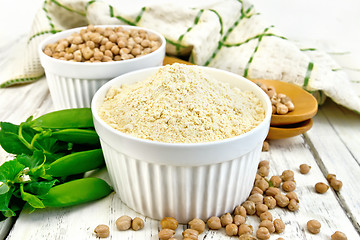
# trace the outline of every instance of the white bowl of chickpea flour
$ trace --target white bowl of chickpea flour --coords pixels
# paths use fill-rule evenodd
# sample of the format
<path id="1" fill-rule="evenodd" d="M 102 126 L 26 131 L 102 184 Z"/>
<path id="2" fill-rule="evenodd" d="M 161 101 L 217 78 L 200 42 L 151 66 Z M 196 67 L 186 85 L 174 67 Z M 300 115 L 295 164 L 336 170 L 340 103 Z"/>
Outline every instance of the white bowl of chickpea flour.
<path id="1" fill-rule="evenodd" d="M 159 220 L 166 216 L 174 217 L 181 223 L 185 223 L 194 218 L 206 219 L 211 216 L 231 212 L 235 206 L 246 200 L 252 188 L 261 154 L 262 145 L 268 133 L 272 111 L 270 99 L 257 85 L 238 75 L 222 70 L 212 68 L 179 64 L 163 66 L 139 70 L 122 75 L 108 82 L 97 91 L 93 98 L 91 107 L 96 131 L 100 137 L 107 168 L 117 194 L 126 205 L 143 215 Z"/>
<path id="2" fill-rule="evenodd" d="M 111 79 L 125 73 L 139 69 L 158 66 L 162 65 L 165 53 L 166 40 L 162 35 L 152 30 L 140 27 L 123 25 L 90 25 L 88 26 L 62 31 L 51 36 L 42 41 L 38 49 L 41 63 L 45 71 L 46 77 L 53 102 L 56 109 L 90 107 L 91 100 L 97 89 Z"/>

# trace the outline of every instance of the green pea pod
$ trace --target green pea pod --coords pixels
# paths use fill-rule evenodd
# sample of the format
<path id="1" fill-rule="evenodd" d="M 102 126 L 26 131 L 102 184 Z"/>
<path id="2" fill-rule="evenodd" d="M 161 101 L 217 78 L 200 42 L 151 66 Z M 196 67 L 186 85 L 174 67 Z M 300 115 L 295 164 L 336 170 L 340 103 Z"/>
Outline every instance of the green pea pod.
<path id="1" fill-rule="evenodd" d="M 54 177 L 60 177 L 72 175 L 86 172 L 90 170 L 96 169 L 104 164 L 104 159 L 103 154 L 101 149 L 95 149 L 91 150 L 73 153 L 60 158 L 53 162 L 49 165 L 47 171 L 46 169 L 46 174 L 50 175 Z"/>
<path id="2" fill-rule="evenodd" d="M 85 128 L 94 127 L 91 110 L 90 108 L 76 108 L 72 109 L 68 109 L 51 112 L 43 115 L 29 122 L 30 126 L 34 128 L 48 128 L 53 129 L 76 128 Z"/>
<path id="3" fill-rule="evenodd" d="M 79 144 L 83 144 L 96 145 L 100 144 L 99 136 L 97 135 L 96 131 L 92 130 L 82 129 L 64 129 L 52 133 L 52 136 L 57 139 L 65 142 L 69 142 Z"/>
<path id="4" fill-rule="evenodd" d="M 72 206 L 96 200 L 100 199 L 110 194 L 112 191 L 111 187 L 103 180 L 99 178 L 83 178 L 61 184 L 51 188 L 47 194 L 42 197 L 42 201 L 45 207 L 65 207 Z"/>

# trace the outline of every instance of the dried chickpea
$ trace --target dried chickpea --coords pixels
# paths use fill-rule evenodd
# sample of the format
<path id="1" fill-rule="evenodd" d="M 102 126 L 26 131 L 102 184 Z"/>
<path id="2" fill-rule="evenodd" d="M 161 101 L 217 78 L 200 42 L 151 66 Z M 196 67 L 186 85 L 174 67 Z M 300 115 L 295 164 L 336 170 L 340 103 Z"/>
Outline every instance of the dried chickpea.
<path id="1" fill-rule="evenodd" d="M 317 192 L 321 194 L 325 193 L 329 189 L 329 185 L 328 187 L 325 183 L 320 182 L 315 184 L 315 188 L 316 192 Z"/>
<path id="2" fill-rule="evenodd" d="M 285 195 L 280 193 L 281 194 L 278 194 L 274 197 L 276 201 L 278 206 L 281 207 L 285 207 L 289 204 L 289 200 Z"/>
<path id="3" fill-rule="evenodd" d="M 182 232 L 183 238 L 185 238 L 197 240 L 198 238 L 199 232 L 193 229 L 186 229 L 186 230 Z"/>
<path id="4" fill-rule="evenodd" d="M 259 216 L 261 221 L 266 220 L 272 221 L 273 219 L 272 215 L 269 211 L 265 211 L 267 212 L 264 212 Z"/>
<path id="5" fill-rule="evenodd" d="M 244 217 L 245 219 L 247 215 L 246 209 L 242 206 L 240 205 L 238 206 L 234 209 L 234 215 L 240 215 Z"/>
<path id="6" fill-rule="evenodd" d="M 255 177 L 254 183 L 258 180 L 262 178 L 259 174 L 256 174 Z"/>
<path id="7" fill-rule="evenodd" d="M 251 190 L 251 195 L 255 194 L 256 193 L 263 195 L 263 191 L 259 188 L 257 187 L 253 187 L 252 192 Z"/>
<path id="8" fill-rule="evenodd" d="M 307 228 L 310 233 L 317 234 L 320 232 L 321 226 L 320 222 L 316 220 L 309 220 L 307 223 Z"/>
<path id="9" fill-rule="evenodd" d="M 288 196 L 289 200 L 295 199 L 293 200 L 296 200 L 298 203 L 299 201 L 299 199 L 296 193 L 294 192 L 288 192 L 286 195 L 287 198 Z"/>
<path id="10" fill-rule="evenodd" d="M 269 175 L 269 168 L 265 166 L 263 166 L 259 168 L 258 171 L 257 171 L 260 176 L 265 177 Z"/>
<path id="11" fill-rule="evenodd" d="M 336 178 L 336 175 L 334 174 L 328 174 L 326 178 L 328 182 L 332 182 L 331 181 L 332 178 Z"/>
<path id="12" fill-rule="evenodd" d="M 258 168 L 265 167 L 269 168 L 269 164 L 270 164 L 268 160 L 263 160 L 259 162 L 258 167 Z"/>
<path id="13" fill-rule="evenodd" d="M 268 209 L 267 205 L 260 203 L 261 204 L 256 204 L 256 215 L 260 217 L 261 214 L 268 211 Z"/>
<path id="14" fill-rule="evenodd" d="M 262 222 L 261 220 L 259 227 L 265 227 L 270 231 L 268 232 L 273 233 L 275 232 L 275 228 L 273 222 L 269 220 L 263 220 Z"/>
<path id="15" fill-rule="evenodd" d="M 270 187 L 266 190 L 265 194 L 268 196 L 274 196 L 272 197 L 276 196 L 276 195 L 281 193 L 280 189 L 275 187 Z"/>
<path id="16" fill-rule="evenodd" d="M 224 228 L 225 226 L 232 223 L 233 222 L 233 218 L 230 213 L 227 213 L 225 214 L 220 217 L 221 223 L 221 224 Z"/>
<path id="17" fill-rule="evenodd" d="M 255 202 L 253 203 L 257 204 L 263 203 L 263 195 L 258 193 L 257 193 L 250 195 L 247 200 L 250 201 Z"/>
<path id="18" fill-rule="evenodd" d="M 294 211 L 293 212 L 298 210 L 299 209 L 299 205 L 297 201 L 295 199 L 291 199 L 289 202 L 288 206 L 287 206 L 290 211 Z"/>
<path id="19" fill-rule="evenodd" d="M 256 180 L 254 186 L 259 187 L 262 191 L 266 191 L 269 187 L 269 183 L 263 178 Z"/>
<path id="20" fill-rule="evenodd" d="M 294 181 L 294 172 L 291 170 L 286 170 L 284 171 L 283 172 L 281 176 L 280 176 L 283 182 L 288 181 Z"/>
<path id="21" fill-rule="evenodd" d="M 164 217 L 160 222 L 160 224 L 163 230 L 164 229 L 169 229 L 176 230 L 176 229 L 178 226 L 178 222 L 175 218 L 171 217 Z"/>
<path id="22" fill-rule="evenodd" d="M 277 103 L 276 106 L 276 113 L 280 115 L 283 115 L 288 113 L 289 111 L 288 107 L 284 104 L 280 103 Z"/>
<path id="23" fill-rule="evenodd" d="M 220 218 L 216 216 L 212 216 L 214 217 L 210 217 L 207 221 L 207 224 L 209 228 L 209 229 L 216 230 L 220 229 L 222 227 Z"/>
<path id="24" fill-rule="evenodd" d="M 244 234 L 248 234 L 246 233 L 252 234 L 253 230 L 252 226 L 244 223 L 245 224 L 241 224 L 239 227 L 238 231 L 238 235 L 240 236 Z"/>
<path id="25" fill-rule="evenodd" d="M 188 224 L 190 228 L 190 229 L 194 229 L 195 230 L 199 233 L 200 233 L 204 232 L 205 228 L 205 222 L 202 220 L 198 218 L 194 218 L 196 219 L 191 220 Z"/>
<path id="26" fill-rule="evenodd" d="M 285 181 L 284 183 L 283 181 L 282 188 L 285 192 L 293 192 L 296 188 L 296 183 L 293 181 Z"/>
<path id="27" fill-rule="evenodd" d="M 115 223 L 117 227 L 118 230 L 122 231 L 130 229 L 132 220 L 132 218 L 126 215 L 119 217 L 116 221 Z"/>
<path id="28" fill-rule="evenodd" d="M 266 196 L 265 198 L 264 196 L 264 204 L 270 209 L 272 209 L 276 207 L 276 201 L 274 197 L 270 196 Z"/>
<path id="29" fill-rule="evenodd" d="M 243 234 L 239 236 L 239 240 L 257 240 L 257 238 L 251 234 L 250 233 L 247 233 Z"/>
<path id="30" fill-rule="evenodd" d="M 336 191 L 340 191 L 340 189 L 341 189 L 343 185 L 342 181 L 335 179 L 337 178 L 332 178 L 330 182 L 330 186 Z"/>
<path id="31" fill-rule="evenodd" d="M 343 232 L 337 231 L 332 235 L 331 234 L 331 239 L 334 240 L 347 240 L 347 237 Z"/>
<path id="32" fill-rule="evenodd" d="M 284 222 L 280 219 L 275 219 L 273 223 L 274 223 L 275 231 L 277 233 L 281 233 L 285 230 L 285 226 Z"/>
<path id="33" fill-rule="evenodd" d="M 270 235 L 269 230 L 265 227 L 260 227 L 257 231 L 256 233 L 256 237 L 261 240 L 265 240 L 270 238 Z"/>
<path id="34" fill-rule="evenodd" d="M 272 182 L 273 187 L 279 188 L 281 184 L 282 180 L 279 176 L 272 176 L 270 179 L 271 184 Z"/>
<path id="35" fill-rule="evenodd" d="M 158 236 L 160 240 L 167 240 L 171 238 L 175 235 L 175 231 L 171 229 L 163 229 L 159 231 Z"/>
<path id="36" fill-rule="evenodd" d="M 110 230 L 108 226 L 103 224 L 101 224 L 97 226 L 94 230 L 95 233 L 97 237 L 102 238 L 107 238 L 110 234 Z"/>
<path id="37" fill-rule="evenodd" d="M 136 217 L 132 220 L 131 227 L 134 231 L 136 231 L 140 230 L 144 228 L 144 222 L 141 218 L 137 217 Z"/>
<path id="38" fill-rule="evenodd" d="M 265 141 L 263 142 L 262 151 L 267 152 L 265 151 L 269 151 L 270 147 L 269 142 L 267 141 Z"/>
<path id="39" fill-rule="evenodd" d="M 235 225 L 239 226 L 244 223 L 245 223 L 246 219 L 246 218 L 241 215 L 235 215 L 234 218 L 234 222 L 233 220 L 234 224 L 237 224 Z"/>
<path id="40" fill-rule="evenodd" d="M 241 205 L 245 208 L 248 215 L 252 215 L 255 214 L 256 210 L 255 205 L 255 203 L 251 201 L 246 201 Z"/>
<path id="41" fill-rule="evenodd" d="M 284 238 L 280 237 L 280 238 L 275 239 L 277 240 L 286 240 Z"/>
<path id="42" fill-rule="evenodd" d="M 238 233 L 238 227 L 237 225 L 232 223 L 233 224 L 230 224 L 226 225 L 225 231 L 228 236 L 236 236 Z"/>
<path id="43" fill-rule="evenodd" d="M 305 174 L 307 174 L 310 170 L 311 168 L 312 167 L 306 164 L 301 164 L 299 168 L 300 168 L 300 173 Z"/>

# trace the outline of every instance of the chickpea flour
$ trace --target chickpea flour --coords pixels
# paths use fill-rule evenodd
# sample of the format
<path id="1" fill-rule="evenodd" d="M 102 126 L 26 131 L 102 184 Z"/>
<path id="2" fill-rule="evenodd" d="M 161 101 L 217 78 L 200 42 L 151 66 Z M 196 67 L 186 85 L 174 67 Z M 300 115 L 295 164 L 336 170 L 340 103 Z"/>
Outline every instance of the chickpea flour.
<path id="1" fill-rule="evenodd" d="M 122 132 L 139 138 L 170 143 L 195 143 L 215 141 L 237 136 L 251 130 L 263 121 L 265 115 L 265 111 L 260 100 L 251 91 L 243 91 L 228 84 L 217 80 L 207 74 L 199 67 L 175 63 L 161 68 L 152 76 L 145 80 L 131 85 L 124 85 L 119 88 L 113 87 L 109 90 L 99 111 L 99 116 L 112 127 Z"/>

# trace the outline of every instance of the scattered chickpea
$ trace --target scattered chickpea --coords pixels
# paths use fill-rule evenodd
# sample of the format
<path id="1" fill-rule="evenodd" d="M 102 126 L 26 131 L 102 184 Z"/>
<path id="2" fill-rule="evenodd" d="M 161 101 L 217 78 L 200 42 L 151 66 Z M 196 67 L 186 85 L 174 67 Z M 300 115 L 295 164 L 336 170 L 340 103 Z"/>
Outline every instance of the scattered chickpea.
<path id="1" fill-rule="evenodd" d="M 255 203 L 251 201 L 246 201 L 241 205 L 245 208 L 248 215 L 252 215 L 255 214 L 256 210 L 255 205 Z"/>
<path id="2" fill-rule="evenodd" d="M 320 193 L 321 194 L 326 193 L 329 188 L 329 186 L 324 183 L 320 182 L 315 184 L 315 188 L 316 192 Z"/>
<path id="3" fill-rule="evenodd" d="M 287 198 L 288 196 L 289 200 L 295 199 L 293 200 L 296 200 L 298 203 L 299 201 L 299 199 L 296 193 L 294 192 L 288 192 L 286 195 Z"/>
<path id="4" fill-rule="evenodd" d="M 311 168 L 312 167 L 306 164 L 301 164 L 299 168 L 300 168 L 300 173 L 305 174 L 307 174 L 310 170 Z"/>
<path id="5" fill-rule="evenodd" d="M 255 194 L 256 193 L 263 195 L 263 191 L 259 188 L 257 187 L 253 187 L 252 192 L 251 190 L 251 195 Z"/>
<path id="6" fill-rule="evenodd" d="M 243 234 L 239 236 L 239 240 L 257 240 L 257 238 L 253 235 L 249 233 L 244 233 L 246 234 Z"/>
<path id="7" fill-rule="evenodd" d="M 243 206 L 239 205 L 235 207 L 234 212 L 235 217 L 236 215 L 240 215 L 244 217 L 245 219 L 247 215 L 247 214 L 246 210 Z"/>
<path id="8" fill-rule="evenodd" d="M 253 203 L 257 204 L 263 203 L 263 195 L 258 193 L 257 193 L 250 195 L 247 200 L 250 201 L 255 202 Z"/>
<path id="9" fill-rule="evenodd" d="M 198 218 L 194 218 L 196 219 L 191 220 L 188 224 L 190 228 L 190 229 L 194 229 L 195 230 L 199 232 L 197 233 L 201 233 L 204 232 L 205 228 L 205 222 L 202 220 Z"/>
<path id="10" fill-rule="evenodd" d="M 265 227 L 261 227 L 257 230 L 256 235 L 256 237 L 261 240 L 265 240 L 270 238 L 270 234 L 269 230 Z"/>
<path id="11" fill-rule="evenodd" d="M 207 221 L 207 224 L 209 228 L 209 229 L 216 230 L 220 229 L 222 227 L 220 218 L 216 216 L 212 216 L 214 217 L 210 217 Z"/>
<path id="12" fill-rule="evenodd" d="M 347 240 L 347 237 L 343 232 L 337 231 L 332 235 L 331 234 L 331 239 L 334 240 Z"/>
<path id="13" fill-rule="evenodd" d="M 277 240 L 286 240 L 284 238 L 280 237 L 280 238 L 275 239 Z"/>
<path id="14" fill-rule="evenodd" d="M 256 204 L 256 214 L 260 217 L 261 214 L 267 212 L 268 210 L 268 209 L 267 205 L 260 203 L 261 204 Z"/>
<path id="15" fill-rule="evenodd" d="M 258 173 L 260 176 L 265 177 L 269 175 L 269 168 L 265 166 L 263 166 L 258 169 Z"/>
<path id="16" fill-rule="evenodd" d="M 230 213 L 227 213 L 225 214 L 220 217 L 221 225 L 224 227 L 233 222 L 233 218 Z"/>
<path id="17" fill-rule="evenodd" d="M 276 202 L 275 198 L 271 196 L 267 196 L 265 197 L 264 198 L 264 204 L 269 208 L 267 209 L 271 209 L 275 208 L 277 203 Z"/>
<path id="18" fill-rule="evenodd" d="M 273 222 L 269 220 L 263 220 L 262 222 L 261 220 L 259 227 L 265 227 L 270 231 L 268 232 L 273 233 L 275 232 L 275 228 Z"/>
<path id="19" fill-rule="evenodd" d="M 169 229 L 176 230 L 176 229 L 178 226 L 178 222 L 175 218 L 171 217 L 164 217 L 160 222 L 160 224 L 163 230 L 164 229 Z"/>
<path id="20" fill-rule="evenodd" d="M 328 174 L 326 178 L 328 182 L 332 182 L 331 181 L 332 178 L 336 178 L 336 175 L 334 174 Z"/>
<path id="21" fill-rule="evenodd" d="M 343 185 L 342 181 L 335 179 L 337 178 L 332 178 L 330 182 L 330 186 L 336 191 L 340 191 L 340 189 L 341 189 Z"/>
<path id="22" fill-rule="evenodd" d="M 309 220 L 307 223 L 307 228 L 310 233 L 317 234 L 320 232 L 321 225 L 319 221 L 315 220 Z"/>
<path id="23" fill-rule="evenodd" d="M 299 205 L 297 201 L 295 199 L 291 199 L 289 202 L 288 206 L 287 206 L 290 211 L 294 211 L 293 212 L 298 210 L 299 209 Z"/>
<path id="24" fill-rule="evenodd" d="M 228 236 L 236 236 L 238 233 L 238 227 L 237 225 L 232 223 L 233 224 L 230 224 L 226 225 L 225 231 Z"/>
<path id="25" fill-rule="evenodd" d="M 273 220 L 273 216 L 272 215 L 269 211 L 265 211 L 267 212 L 264 212 L 259 216 L 261 221 L 266 220 L 272 221 Z"/>
<path id="26" fill-rule="evenodd" d="M 295 190 L 296 188 L 296 183 L 293 181 L 285 181 L 282 185 L 282 189 L 286 192 L 291 192 Z"/>
<path id="27" fill-rule="evenodd" d="M 183 237 L 185 240 L 185 238 L 197 240 L 198 238 L 199 232 L 193 229 L 186 229 L 186 230 L 182 232 Z"/>
<path id="28" fill-rule="evenodd" d="M 245 224 L 241 224 L 239 227 L 238 231 L 238 235 L 240 236 L 244 234 L 248 234 L 246 233 L 252 234 L 253 230 L 252 226 L 244 223 Z"/>
<path id="29" fill-rule="evenodd" d="M 291 170 L 286 170 L 284 171 L 283 172 L 281 176 L 280 176 L 283 182 L 288 181 L 294 181 L 294 172 Z"/>
<path id="30" fill-rule="evenodd" d="M 131 228 L 135 231 L 136 231 L 140 230 L 144 228 L 144 222 L 141 218 L 137 217 L 135 217 L 132 221 Z"/>
<path id="31" fill-rule="evenodd" d="M 281 233 L 285 230 L 285 226 L 284 222 L 280 219 L 275 219 L 273 223 L 274 223 L 275 231 L 277 233 Z"/>
<path id="32" fill-rule="evenodd" d="M 279 176 L 272 176 L 270 179 L 271 184 L 272 182 L 273 187 L 279 188 L 281 184 L 282 180 Z"/>
<path id="33" fill-rule="evenodd" d="M 158 236 L 160 240 L 168 240 L 174 236 L 175 235 L 175 231 L 171 229 L 163 229 L 159 231 Z"/>
<path id="34" fill-rule="evenodd" d="M 256 180 L 254 186 L 259 187 L 262 191 L 266 191 L 269 187 L 269 183 L 263 178 Z"/>
<path id="35" fill-rule="evenodd" d="M 289 203 L 289 199 L 284 195 L 280 193 L 281 194 L 278 194 L 274 197 L 276 201 L 278 206 L 281 207 L 286 207 Z"/>
<path id="36" fill-rule="evenodd" d="M 118 230 L 122 231 L 130 229 L 132 220 L 132 218 L 126 215 L 119 217 L 116 221 L 115 223 L 117 227 Z"/>
<path id="37" fill-rule="evenodd" d="M 280 189 L 275 187 L 270 187 L 266 190 L 265 194 L 268 196 L 274 196 L 272 197 L 276 196 L 276 195 L 281 193 Z"/>
<path id="38" fill-rule="evenodd" d="M 234 224 L 237 224 L 235 225 L 239 226 L 244 223 L 245 223 L 246 219 L 246 218 L 241 215 L 235 215 L 234 218 L 234 222 L 233 220 Z"/>
<path id="39" fill-rule="evenodd" d="M 269 164 L 270 164 L 268 160 L 263 160 L 259 162 L 258 167 L 258 168 L 265 167 L 269 168 Z"/>
<path id="40" fill-rule="evenodd" d="M 103 224 L 101 224 L 97 226 L 94 230 L 95 233 L 97 237 L 102 238 L 107 238 L 110 234 L 110 230 L 108 226 Z"/>
<path id="41" fill-rule="evenodd" d="M 267 141 L 265 141 L 263 142 L 262 151 L 266 152 L 269 151 L 270 147 L 269 142 Z"/>

